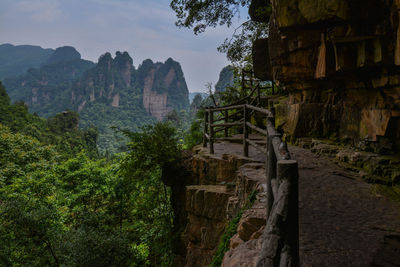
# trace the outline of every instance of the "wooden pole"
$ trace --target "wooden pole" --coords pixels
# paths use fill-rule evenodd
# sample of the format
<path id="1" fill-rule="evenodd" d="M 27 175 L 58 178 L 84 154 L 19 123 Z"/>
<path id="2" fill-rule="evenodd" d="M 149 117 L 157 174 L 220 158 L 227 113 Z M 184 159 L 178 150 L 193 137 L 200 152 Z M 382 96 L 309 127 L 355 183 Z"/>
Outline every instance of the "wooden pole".
<path id="1" fill-rule="evenodd" d="M 203 147 L 207 147 L 207 140 L 208 142 L 206 134 L 208 134 L 208 118 L 209 118 L 208 114 L 208 110 L 206 107 L 204 110 L 204 120 L 203 137 Z"/>
<path id="2" fill-rule="evenodd" d="M 273 194 L 272 185 L 272 180 L 277 178 L 276 177 L 276 158 L 272 142 L 273 138 L 277 136 L 278 135 L 270 134 L 267 137 L 267 164 L 266 168 L 267 176 L 266 174 L 267 180 L 266 184 L 267 198 L 267 220 L 268 220 L 272 207 L 275 198 Z"/>
<path id="3" fill-rule="evenodd" d="M 213 110 L 210 110 L 209 113 L 209 119 L 210 137 L 209 141 L 210 145 L 210 154 L 214 154 L 214 127 L 211 125 L 214 123 Z"/>
<path id="4" fill-rule="evenodd" d="M 247 143 L 248 135 L 248 131 L 247 124 L 246 124 L 248 120 L 248 116 L 246 106 L 245 104 L 243 107 L 243 115 L 244 119 L 243 126 L 243 155 L 246 157 L 248 157 L 248 141 Z"/>
<path id="5" fill-rule="evenodd" d="M 281 160 L 277 162 L 277 178 L 280 185 L 283 181 L 287 181 L 288 185 L 288 189 L 287 194 L 288 200 L 287 215 L 286 219 L 285 228 L 281 233 L 284 237 L 284 248 L 281 254 L 286 253 L 288 257 L 281 257 L 281 261 L 282 265 L 279 266 L 299 266 L 299 223 L 298 194 L 298 166 L 297 161 L 293 160 Z M 286 259 L 287 263 L 282 262 L 282 261 Z"/>
<path id="6" fill-rule="evenodd" d="M 271 104 L 270 111 L 272 116 L 271 118 L 271 122 L 274 128 L 275 126 L 275 108 L 273 102 L 271 102 Z"/>
<path id="7" fill-rule="evenodd" d="M 272 87 L 271 85 L 271 90 L 273 96 L 274 94 L 274 88 L 275 84 L 273 80 L 271 82 Z"/>
<path id="8" fill-rule="evenodd" d="M 228 110 L 225 110 L 224 115 L 224 122 L 227 123 L 228 123 Z M 225 127 L 224 132 L 224 137 L 228 137 L 228 129 L 229 128 Z"/>
<path id="9" fill-rule="evenodd" d="M 297 162 L 293 160 L 281 160 L 277 162 L 278 176 L 277 180 L 279 185 L 276 191 L 276 198 L 271 210 L 270 215 L 267 221 L 262 246 L 256 265 L 258 267 L 299 266 L 298 215 L 298 193 L 296 194 L 298 187 L 298 173 Z"/>

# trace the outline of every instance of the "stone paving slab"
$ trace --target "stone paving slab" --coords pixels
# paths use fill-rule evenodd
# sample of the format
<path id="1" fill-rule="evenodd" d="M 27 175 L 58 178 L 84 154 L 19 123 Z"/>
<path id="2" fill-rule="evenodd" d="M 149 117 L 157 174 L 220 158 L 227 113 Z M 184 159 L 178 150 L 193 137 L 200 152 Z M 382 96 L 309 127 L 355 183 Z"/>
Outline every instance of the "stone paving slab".
<path id="1" fill-rule="evenodd" d="M 231 155 L 235 155 L 241 158 L 245 158 L 243 155 L 243 145 L 240 143 L 221 142 L 218 142 L 214 143 L 214 152 L 215 156 Z M 257 150 L 253 147 L 249 145 L 249 159 L 254 162 L 265 162 L 265 158 L 266 158 L 265 154 L 262 153 Z M 207 148 L 208 150 L 209 148 L 209 144 Z M 254 139 L 252 140 L 256 140 L 258 139 Z"/>
<path id="2" fill-rule="evenodd" d="M 299 162 L 299 217 L 300 239 L 300 258 L 301 266 L 400 266 L 400 207 L 399 203 L 389 200 L 382 196 L 377 196 L 372 193 L 372 186 L 360 180 L 356 173 L 343 169 L 325 157 L 316 155 L 307 150 L 296 147 L 290 147 L 291 156 Z"/>

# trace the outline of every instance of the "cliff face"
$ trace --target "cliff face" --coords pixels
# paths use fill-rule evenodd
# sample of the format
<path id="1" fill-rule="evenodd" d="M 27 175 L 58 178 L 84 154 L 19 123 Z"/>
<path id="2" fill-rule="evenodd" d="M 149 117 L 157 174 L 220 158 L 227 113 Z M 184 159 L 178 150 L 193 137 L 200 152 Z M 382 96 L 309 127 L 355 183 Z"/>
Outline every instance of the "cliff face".
<path id="1" fill-rule="evenodd" d="M 186 245 L 186 254 L 180 265 L 191 266 L 206 266 L 210 264 L 215 254 L 229 220 L 233 218 L 247 202 L 250 195 L 255 191 L 257 196 L 263 194 L 265 187 L 263 186 L 265 175 L 264 164 L 256 162 L 249 158 L 245 158 L 233 151 L 241 146 L 237 144 L 233 144 L 230 150 L 223 154 L 209 154 L 207 148 L 195 147 L 191 165 L 193 174 L 192 181 L 195 185 L 186 187 L 185 209 L 187 214 L 186 228 L 183 234 L 183 241 Z M 247 242 L 258 238 L 262 232 L 262 228 L 265 223 L 265 209 L 263 203 L 257 200 L 253 207 L 244 214 L 239 224 L 238 233 L 232 240 L 230 247 L 235 248 L 242 244 L 242 248 L 247 248 Z M 227 263 L 237 261 L 236 255 L 230 255 L 224 266 L 234 266 Z M 257 249 L 249 253 L 256 255 L 260 249 L 259 245 Z M 257 257 L 250 257 L 249 261 L 254 261 Z"/>
<path id="2" fill-rule="evenodd" d="M 149 113 L 158 120 L 162 120 L 168 113 L 174 109 L 178 110 L 183 109 L 187 109 L 189 106 L 188 96 L 189 92 L 185 81 L 181 67 L 179 63 L 170 58 L 164 63 L 154 63 L 149 59 L 144 61 L 138 70 L 138 84 L 140 88 L 143 88 L 143 105 L 148 113 Z"/>
<path id="3" fill-rule="evenodd" d="M 122 91 L 132 88 L 135 74 L 135 69 L 132 64 L 134 62 L 127 52 L 122 53 L 117 51 L 115 58 L 113 59 L 110 53 L 106 53 L 100 57 L 98 63 L 95 68 L 93 68 L 85 73 L 81 79 L 76 82 L 71 92 L 71 101 L 78 111 L 82 111 L 85 107 L 87 103 L 96 101 L 105 103 L 113 107 L 120 107 L 120 99 Z"/>
<path id="4" fill-rule="evenodd" d="M 287 133 L 293 136 L 326 136 L 334 135 L 350 140 L 357 146 L 362 142 L 368 142 L 373 150 L 384 152 L 399 150 L 400 129 L 400 52 L 399 1 L 379 0 L 356 1 L 342 0 L 272 0 L 272 14 L 270 18 L 270 33 L 268 46 L 260 49 L 269 49 L 269 59 L 265 58 L 265 64 L 270 64 L 271 74 L 279 86 L 289 93 L 289 99 L 277 107 L 277 114 Z"/>

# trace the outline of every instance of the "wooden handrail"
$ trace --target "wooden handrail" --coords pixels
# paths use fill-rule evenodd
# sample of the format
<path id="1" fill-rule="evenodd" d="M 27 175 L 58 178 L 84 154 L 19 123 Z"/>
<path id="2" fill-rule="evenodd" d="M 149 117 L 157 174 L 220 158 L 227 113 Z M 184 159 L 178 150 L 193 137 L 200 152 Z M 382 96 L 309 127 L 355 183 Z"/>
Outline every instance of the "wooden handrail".
<path id="1" fill-rule="evenodd" d="M 242 122 L 238 121 L 240 122 L 224 123 L 211 124 L 212 127 L 229 127 L 242 125 Z"/>
<path id="2" fill-rule="evenodd" d="M 204 110 L 210 111 L 214 111 L 212 112 L 219 111 L 232 110 L 242 108 L 243 106 L 243 104 L 239 105 L 233 105 L 218 107 L 209 107 Z"/>
<path id="3" fill-rule="evenodd" d="M 268 132 L 267 131 L 260 128 L 256 126 L 249 122 L 245 123 L 247 124 L 247 126 L 254 130 L 267 136 L 268 134 Z"/>
<path id="4" fill-rule="evenodd" d="M 271 112 L 271 111 L 261 108 L 257 107 L 252 105 L 246 104 L 246 108 L 255 110 L 256 111 L 260 112 L 264 114 L 272 117 L 273 116 Z"/>
<path id="5" fill-rule="evenodd" d="M 260 83 L 254 84 L 253 73 L 244 71 L 242 73 L 242 89 L 246 87 L 245 73 L 250 73 L 252 78 L 248 81 L 251 83 L 251 94 L 230 105 L 221 107 L 209 107 L 204 110 L 204 125 L 203 146 L 206 148 L 208 143 L 210 155 L 214 153 L 214 141 L 219 140 L 231 140 L 234 138 L 228 138 L 229 130 L 233 127 L 238 127 L 242 129 L 243 135 L 242 139 L 235 139 L 238 141 L 242 140 L 244 157 L 249 157 L 249 145 L 266 156 L 266 185 L 267 201 L 266 206 L 267 212 L 267 221 L 264 233 L 262 248 L 257 260 L 257 267 L 266 266 L 299 266 L 298 190 L 298 166 L 296 161 L 292 160 L 289 152 L 286 143 L 282 141 L 281 136 L 275 128 L 275 111 L 273 107 L 268 110 L 260 107 Z M 265 136 L 266 149 L 249 138 L 250 131 L 255 131 Z M 255 113 L 259 113 L 265 116 L 265 130 L 251 123 L 251 118 Z M 215 134 L 224 130 L 224 138 L 216 137 Z M 222 116 L 214 118 L 214 112 L 219 112 Z M 248 101 L 256 91 L 257 96 Z M 274 84 L 272 80 L 272 92 L 274 92 Z M 229 111 L 235 112 L 229 116 Z M 241 114 L 241 119 L 235 118 Z"/>
<path id="6" fill-rule="evenodd" d="M 232 140 L 232 138 L 228 138 L 228 129 L 234 127 L 238 127 L 242 129 L 243 133 L 242 139 L 236 139 L 236 141 L 242 140 L 244 157 L 249 157 L 249 145 L 266 156 L 266 182 L 267 202 L 266 206 L 267 210 L 267 225 L 264 231 L 264 240 L 261 251 L 257 260 L 257 266 L 277 266 L 276 263 L 282 263 L 286 266 L 299 266 L 299 240 L 298 217 L 298 169 L 297 162 L 291 159 L 286 143 L 282 141 L 281 136 L 275 128 L 275 119 L 273 107 L 269 110 L 249 104 L 240 104 L 221 107 L 210 107 L 205 109 L 204 122 L 204 147 L 209 143 L 209 150 L 210 154 L 214 154 L 214 141 L 219 140 Z M 250 117 L 255 113 L 259 113 L 265 116 L 266 123 L 264 129 L 252 124 Z M 250 131 L 254 131 L 265 136 L 266 149 L 256 141 L 249 138 Z M 235 116 L 229 116 L 228 111 L 235 110 L 235 115 L 242 114 L 240 120 L 228 121 Z M 214 121 L 214 112 L 223 112 L 223 116 Z M 224 130 L 224 137 L 216 137 L 215 134 Z"/>

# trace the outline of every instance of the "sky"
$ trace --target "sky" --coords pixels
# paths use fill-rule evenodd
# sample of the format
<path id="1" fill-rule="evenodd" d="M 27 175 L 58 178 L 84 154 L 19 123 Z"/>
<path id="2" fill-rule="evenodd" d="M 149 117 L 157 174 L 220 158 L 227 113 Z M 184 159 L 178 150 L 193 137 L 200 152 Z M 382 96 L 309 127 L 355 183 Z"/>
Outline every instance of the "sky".
<path id="1" fill-rule="evenodd" d="M 169 6 L 169 0 L 0 0 L 0 45 L 2 43 L 38 45 L 44 48 L 55 48 L 68 45 L 76 48 L 81 53 L 82 58 L 97 62 L 100 55 L 110 51 L 114 56 L 116 51 L 127 51 L 131 56 L 136 67 L 145 59 L 149 58 L 155 61 L 163 62 L 171 57 L 181 64 L 190 92 L 200 91 L 207 91 L 205 84 L 210 83 L 214 85 L 217 81 L 220 70 L 229 63 L 224 54 L 218 52 L 217 48 L 226 38 L 230 37 L 234 29 L 247 18 L 245 12 L 238 18 L 234 20 L 234 24 L 229 28 L 224 27 L 210 28 L 201 34 L 195 36 L 191 29 L 177 28 L 174 23 L 176 19 L 174 12 Z"/>

